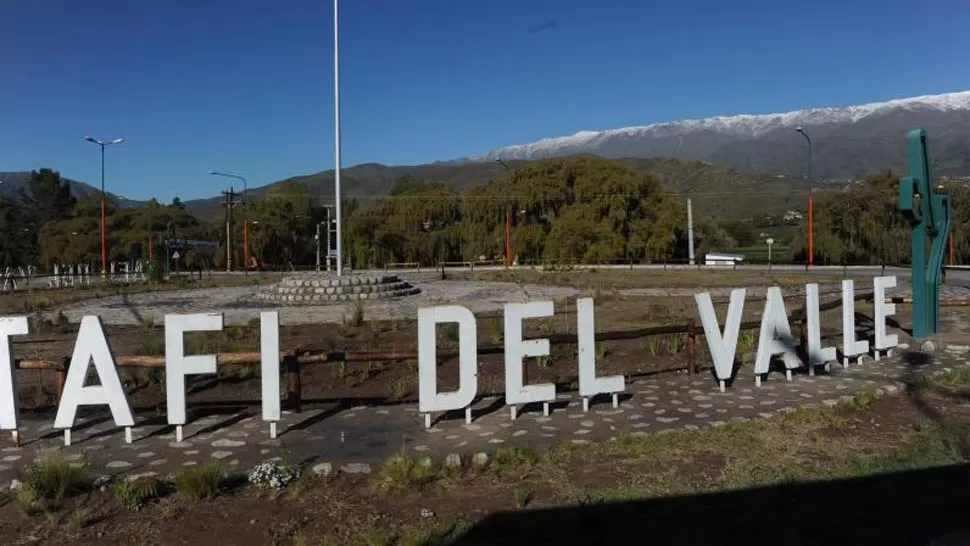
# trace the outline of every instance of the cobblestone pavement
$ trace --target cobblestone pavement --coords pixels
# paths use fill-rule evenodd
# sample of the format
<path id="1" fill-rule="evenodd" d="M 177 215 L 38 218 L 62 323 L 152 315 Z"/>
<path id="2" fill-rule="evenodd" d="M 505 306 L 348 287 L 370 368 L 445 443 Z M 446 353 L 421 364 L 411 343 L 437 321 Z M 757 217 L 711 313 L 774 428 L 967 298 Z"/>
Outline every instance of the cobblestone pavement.
<path id="1" fill-rule="evenodd" d="M 258 302 L 256 296 L 259 287 L 251 286 L 148 293 L 104 298 L 66 306 L 62 310 L 70 322 L 79 322 L 83 315 L 99 315 L 105 324 L 126 325 L 139 324 L 150 317 L 159 325 L 168 313 L 221 312 L 227 324 L 245 324 L 257 316 L 260 310 L 279 309 L 281 325 L 339 323 L 354 312 L 354 303 L 287 307 Z M 389 301 L 369 301 L 365 303 L 365 316 L 370 320 L 414 319 L 420 306 L 459 302 L 476 313 L 500 310 L 506 303 L 545 299 L 557 300 L 585 296 L 587 292 L 568 287 L 477 281 L 444 281 L 435 278 L 434 273 L 408 275 L 406 279 L 421 290 L 420 294 Z M 729 296 L 731 288 L 700 289 L 696 288 L 638 288 L 618 291 L 623 295 L 639 297 L 690 296 L 704 289 L 716 298 Z M 970 289 L 947 285 L 942 292 L 942 299 L 970 299 Z M 829 282 L 819 278 L 823 298 L 839 297 L 840 291 L 838 281 Z M 890 291 L 888 295 L 902 297 L 909 296 L 908 279 L 899 278 L 900 286 Z M 856 291 L 871 290 L 870 277 L 859 277 L 856 282 Z M 766 288 L 748 288 L 748 296 L 764 295 Z M 788 295 L 804 294 L 803 286 L 783 290 Z M 51 311 L 45 314 L 49 319 L 57 311 Z"/>
<path id="2" fill-rule="evenodd" d="M 65 448 L 61 431 L 52 430 L 53 415 L 27 417 L 21 432 L 23 446 L 13 447 L 6 438 L 0 445 L 0 485 L 7 486 L 25 464 L 48 454 L 59 454 L 76 463 L 85 457 L 96 473 L 118 474 L 171 473 L 182 467 L 217 461 L 231 469 L 245 470 L 267 460 L 287 460 L 320 471 L 369 472 L 393 453 L 426 454 L 441 459 L 452 453 L 463 455 L 516 446 L 540 450 L 568 442 L 608 441 L 624 433 L 641 435 L 683 428 L 692 429 L 762 418 L 808 406 L 831 406 L 852 400 L 859 392 L 898 392 L 912 377 L 970 364 L 970 346 L 952 345 L 931 354 L 900 349 L 900 353 L 877 362 L 869 359 L 844 369 L 834 364 L 829 374 L 820 370 L 814 378 L 799 372 L 788 382 L 783 372 L 773 372 L 760 388 L 743 375 L 722 394 L 710 375 L 667 375 L 628 381 L 626 394 L 621 395 L 619 407 L 614 408 L 610 399 L 596 400 L 586 413 L 575 393 L 561 393 L 549 416 L 543 416 L 542 407 L 522 407 L 514 420 L 500 398 L 483 399 L 474 404 L 474 421 L 466 425 L 463 415 L 437 415 L 429 430 L 413 404 L 351 407 L 336 401 L 312 404 L 300 414 L 285 413 L 276 440 L 269 439 L 268 425 L 260 420 L 258 406 L 241 413 L 222 413 L 201 403 L 189 407 L 190 424 L 185 425 L 183 442 L 176 442 L 173 429 L 164 423 L 164 417 L 137 415 L 132 444 L 125 444 L 123 429 L 116 429 L 106 413 L 88 415 L 72 432 L 73 444 Z"/>

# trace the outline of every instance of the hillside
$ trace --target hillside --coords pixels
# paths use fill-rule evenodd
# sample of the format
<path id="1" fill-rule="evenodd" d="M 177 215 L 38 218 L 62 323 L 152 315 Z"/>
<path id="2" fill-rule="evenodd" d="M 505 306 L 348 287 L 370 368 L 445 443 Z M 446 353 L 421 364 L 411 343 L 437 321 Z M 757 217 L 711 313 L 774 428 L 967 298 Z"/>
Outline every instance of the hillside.
<path id="1" fill-rule="evenodd" d="M 676 197 L 682 201 L 689 197 L 693 198 L 696 213 L 718 218 L 745 218 L 760 214 L 769 214 L 803 206 L 803 197 L 807 189 L 804 181 L 798 178 L 746 173 L 704 162 L 661 158 L 624 158 L 617 161 L 636 170 L 656 174 L 662 182 L 676 193 Z M 388 166 L 377 164 L 363 164 L 342 170 L 342 186 L 345 199 L 355 198 L 363 202 L 375 197 L 388 195 L 394 182 L 406 175 L 432 182 L 443 183 L 462 193 L 491 179 L 498 179 L 505 176 L 505 169 L 499 162 L 436 163 L 414 166 Z M 251 200 L 277 188 L 286 181 L 304 182 L 313 196 L 332 200 L 334 177 L 333 169 L 319 173 L 297 177 L 249 190 Z M 220 198 L 186 201 L 186 210 L 201 218 L 212 219 L 223 213 Z M 514 160 L 507 162 L 512 169 L 530 162 L 529 161 Z"/>
<path id="2" fill-rule="evenodd" d="M 0 194 L 4 199 L 19 200 L 21 190 L 25 189 L 30 179 L 31 173 L 27 171 L 20 171 L 18 172 L 0 172 Z M 74 197 L 79 199 L 91 194 L 96 194 L 100 193 L 100 189 L 85 183 L 65 178 L 61 179 L 71 185 L 71 192 Z M 108 200 L 116 202 L 121 206 L 125 208 L 143 206 L 147 203 L 140 201 L 135 201 L 122 198 L 108 192 L 107 194 Z"/>

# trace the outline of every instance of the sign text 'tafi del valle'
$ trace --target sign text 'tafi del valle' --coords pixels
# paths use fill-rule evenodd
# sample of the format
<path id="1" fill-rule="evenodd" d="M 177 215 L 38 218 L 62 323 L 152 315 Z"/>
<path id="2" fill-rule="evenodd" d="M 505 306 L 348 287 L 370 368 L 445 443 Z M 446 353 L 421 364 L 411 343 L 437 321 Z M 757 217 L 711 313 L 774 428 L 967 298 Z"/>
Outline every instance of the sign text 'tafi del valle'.
<path id="1" fill-rule="evenodd" d="M 419 408 L 428 426 L 431 413 L 464 409 L 470 420 L 470 406 L 478 394 L 477 375 L 476 317 L 468 308 L 456 305 L 421 308 L 418 312 Z M 95 316 L 83 316 L 53 426 L 64 431 L 67 444 L 80 405 L 107 405 L 116 426 L 126 428 L 126 440 L 130 442 L 134 418 L 100 319 Z M 505 304 L 504 314 L 505 401 L 515 419 L 517 406 L 541 402 L 546 413 L 556 397 L 555 384 L 524 384 L 523 358 L 549 356 L 549 339 L 523 339 L 523 320 L 554 316 L 554 304 L 550 301 Z M 217 332 L 223 329 L 222 314 L 166 314 L 164 322 L 167 421 L 175 427 L 179 442 L 187 419 L 185 381 L 187 375 L 217 373 L 218 355 L 185 355 L 185 332 Z M 695 297 L 720 389 L 732 375 L 746 289 L 732 290 L 723 331 L 720 326 L 709 293 L 699 293 Z M 803 365 L 796 352 L 782 293 L 778 287 L 768 288 L 761 324 L 755 368 L 756 383 L 768 372 L 771 357 L 781 355 L 788 371 Z M 616 405 L 617 395 L 625 390 L 624 376 L 596 377 L 594 302 L 590 297 L 576 300 L 579 392 L 586 411 L 590 397 L 611 394 Z M 262 419 L 270 424 L 270 435 L 276 437 L 276 425 L 281 416 L 280 383 L 279 313 L 274 311 L 260 313 Z M 18 430 L 19 424 L 17 386 L 11 337 L 28 334 L 28 317 L 0 317 L 0 430 Z M 457 323 L 459 348 L 459 383 L 456 392 L 437 392 L 437 324 Z M 836 348 L 821 346 L 818 284 L 808 284 L 806 288 L 807 351 L 810 368 L 836 359 Z M 895 276 L 874 278 L 875 326 L 874 349 L 877 354 L 897 346 L 897 336 L 887 334 L 886 317 L 895 313 L 894 305 L 885 303 L 885 290 L 896 285 Z M 853 281 L 842 281 L 843 363 L 869 352 L 869 342 L 856 338 Z M 85 386 L 85 378 L 92 363 L 100 384 Z"/>

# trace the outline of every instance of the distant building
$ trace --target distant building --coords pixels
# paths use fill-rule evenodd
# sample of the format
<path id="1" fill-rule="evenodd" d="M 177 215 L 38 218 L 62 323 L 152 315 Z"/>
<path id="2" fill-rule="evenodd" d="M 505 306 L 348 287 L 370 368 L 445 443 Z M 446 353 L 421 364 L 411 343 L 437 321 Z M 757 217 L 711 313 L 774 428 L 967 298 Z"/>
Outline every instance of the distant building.
<path id="1" fill-rule="evenodd" d="M 742 255 L 723 253 L 707 253 L 705 256 L 705 265 L 712 265 L 733 266 L 738 264 L 743 261 L 744 257 Z"/>
<path id="2" fill-rule="evenodd" d="M 784 221 L 789 222 L 797 220 L 802 220 L 803 216 L 801 212 L 794 210 L 787 210 L 783 217 Z"/>

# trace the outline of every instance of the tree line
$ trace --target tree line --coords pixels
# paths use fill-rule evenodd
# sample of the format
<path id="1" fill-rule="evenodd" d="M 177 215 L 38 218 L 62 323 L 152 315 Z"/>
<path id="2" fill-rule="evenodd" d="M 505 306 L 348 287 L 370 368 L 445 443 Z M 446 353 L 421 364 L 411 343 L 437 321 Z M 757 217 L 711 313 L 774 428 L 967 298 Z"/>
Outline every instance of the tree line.
<path id="1" fill-rule="evenodd" d="M 344 263 L 355 268 L 381 267 L 390 263 L 418 263 L 429 266 L 445 262 L 496 261 L 504 260 L 506 217 L 511 221 L 511 251 L 516 263 L 629 263 L 686 261 L 688 253 L 686 206 L 655 176 L 594 155 L 531 161 L 460 195 L 450 186 L 406 176 L 396 182 L 389 195 L 364 204 L 353 200 L 343 202 Z M 96 270 L 100 262 L 100 194 L 74 199 L 67 182 L 51 169 L 34 170 L 18 201 L 0 199 L 1 260 L 5 266 L 35 265 L 46 271 L 54 264 L 90 263 Z M 909 263 L 909 225 L 897 210 L 898 175 L 880 172 L 852 189 L 815 192 L 815 264 Z M 298 181 L 283 183 L 260 199 L 231 209 L 232 260 L 239 270 L 247 255 L 259 263 L 277 268 L 304 267 L 315 264 L 317 225 L 325 237 L 326 208 Z M 168 235 L 219 242 L 218 251 L 183 250 L 180 264 L 186 268 L 223 268 L 226 262 L 226 218 L 205 222 L 189 214 L 178 199 L 167 205 L 151 200 L 146 207 L 124 208 L 110 200 L 106 209 L 108 261 L 163 261 L 172 259 L 163 242 Z M 708 251 L 725 251 L 759 242 L 757 211 L 751 211 L 752 220 L 715 222 L 695 214 L 695 253 L 699 259 Z M 970 228 L 970 189 L 955 187 L 955 258 L 961 264 L 970 254 L 970 243 L 964 235 Z M 795 250 L 796 261 L 805 262 L 806 222 L 802 223 L 789 243 Z M 325 240 L 319 243 L 325 255 Z"/>

